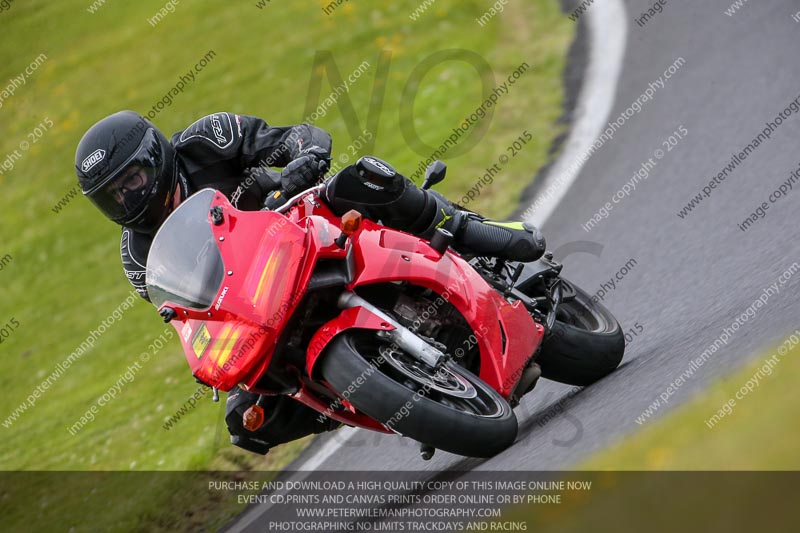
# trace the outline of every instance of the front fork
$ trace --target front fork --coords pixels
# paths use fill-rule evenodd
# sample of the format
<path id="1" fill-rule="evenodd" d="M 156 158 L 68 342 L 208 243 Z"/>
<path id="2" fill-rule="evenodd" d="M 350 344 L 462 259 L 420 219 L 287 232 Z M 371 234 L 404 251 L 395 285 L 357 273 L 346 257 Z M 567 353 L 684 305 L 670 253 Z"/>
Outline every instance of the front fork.
<path id="1" fill-rule="evenodd" d="M 446 355 L 435 347 L 427 343 L 388 314 L 351 291 L 346 291 L 339 297 L 338 304 L 340 308 L 363 307 L 394 328 L 382 332 L 385 337 L 394 342 L 408 354 L 435 369 L 446 360 Z"/>

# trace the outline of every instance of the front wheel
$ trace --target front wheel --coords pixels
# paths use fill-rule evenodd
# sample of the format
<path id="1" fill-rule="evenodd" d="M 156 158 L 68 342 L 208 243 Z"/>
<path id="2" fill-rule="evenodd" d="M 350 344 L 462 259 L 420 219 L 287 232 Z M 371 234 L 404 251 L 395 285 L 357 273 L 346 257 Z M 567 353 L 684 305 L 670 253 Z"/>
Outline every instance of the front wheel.
<path id="1" fill-rule="evenodd" d="M 544 341 L 537 362 L 541 367 L 544 378 L 572 385 L 585 386 L 595 382 L 609 374 L 618 367 L 624 355 L 625 343 L 623 331 L 615 317 L 600 303 L 596 302 L 582 289 L 570 284 L 575 290 L 575 297 L 561 303 L 558 307 L 554 326 Z"/>
<path id="2" fill-rule="evenodd" d="M 490 457 L 504 450 L 514 442 L 518 428 L 516 418 L 507 401 L 494 390 L 476 376 L 457 364 L 450 362 L 436 370 L 414 359 L 396 346 L 376 337 L 374 331 L 344 332 L 333 340 L 320 361 L 321 374 L 335 392 L 344 397 L 357 409 L 401 434 L 433 447 L 456 454 L 475 457 Z"/>

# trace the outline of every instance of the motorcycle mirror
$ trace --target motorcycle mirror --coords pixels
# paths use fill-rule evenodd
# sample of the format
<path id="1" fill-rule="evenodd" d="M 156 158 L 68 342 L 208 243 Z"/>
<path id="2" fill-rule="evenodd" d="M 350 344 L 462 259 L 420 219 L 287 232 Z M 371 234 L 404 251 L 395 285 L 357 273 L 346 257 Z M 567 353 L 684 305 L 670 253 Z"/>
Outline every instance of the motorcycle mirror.
<path id="1" fill-rule="evenodd" d="M 439 160 L 436 160 L 427 167 L 425 174 L 425 178 L 421 187 L 424 190 L 429 189 L 433 186 L 441 182 L 445 178 L 447 167 L 445 163 Z"/>

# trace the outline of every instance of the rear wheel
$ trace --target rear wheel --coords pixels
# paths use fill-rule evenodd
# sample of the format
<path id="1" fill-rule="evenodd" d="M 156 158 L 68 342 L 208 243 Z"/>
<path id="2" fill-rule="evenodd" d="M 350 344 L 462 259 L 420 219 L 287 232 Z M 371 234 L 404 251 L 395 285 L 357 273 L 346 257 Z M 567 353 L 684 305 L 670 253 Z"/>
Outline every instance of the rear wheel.
<path id="1" fill-rule="evenodd" d="M 608 309 L 599 303 L 593 301 L 587 293 L 570 283 L 575 290 L 575 297 L 563 302 L 558 306 L 555 324 L 544 341 L 537 362 L 542 368 L 542 377 L 567 384 L 582 386 L 588 385 L 604 377 L 617 368 L 623 358 L 625 346 L 624 334 L 618 322 Z"/>
<path id="2" fill-rule="evenodd" d="M 374 332 L 344 332 L 332 341 L 320 362 L 322 376 L 335 391 L 344 397 L 357 409 L 401 434 L 438 449 L 461 455 L 477 457 L 490 457 L 504 450 L 514 442 L 518 429 L 515 415 L 506 400 L 479 378 L 462 367 L 452 362 L 435 369 L 413 358 L 393 344 L 376 337 Z"/>

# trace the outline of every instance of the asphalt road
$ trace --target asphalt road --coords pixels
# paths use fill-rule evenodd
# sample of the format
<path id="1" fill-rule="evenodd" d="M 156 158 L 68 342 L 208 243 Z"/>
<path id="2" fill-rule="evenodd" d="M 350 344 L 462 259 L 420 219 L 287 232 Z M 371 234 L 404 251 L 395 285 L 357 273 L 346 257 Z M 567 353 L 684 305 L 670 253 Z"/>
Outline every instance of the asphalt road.
<path id="1" fill-rule="evenodd" d="M 637 417 L 755 302 L 800 256 L 800 244 L 795 229 L 800 185 L 767 209 L 766 215 L 744 233 L 737 226 L 800 166 L 800 115 L 790 116 L 724 180 L 683 219 L 677 214 L 717 174 L 800 94 L 800 68 L 795 57 L 800 46 L 800 25 L 791 16 L 800 9 L 794 1 L 748 2 L 733 17 L 725 14 L 732 0 L 695 1 L 689 6 L 669 0 L 661 13 L 640 28 L 633 20 L 653 3 L 643 0 L 626 1 L 629 24 L 627 49 L 610 120 L 619 116 L 680 57 L 686 61 L 588 161 L 544 229 L 551 248 L 588 240 L 572 247 L 594 253 L 575 253 L 566 258 L 564 275 L 593 293 L 633 258 L 636 263 L 604 300 L 626 329 L 639 329 L 628 346 L 624 365 L 615 374 L 575 394 L 570 387 L 542 381 L 516 411 L 521 427 L 516 445 L 490 460 L 467 459 L 440 452 L 429 463 L 419 460 L 415 443 L 401 438 L 360 432 L 315 468 L 319 470 L 483 470 L 565 470 L 638 428 Z M 653 417 L 659 418 L 716 378 L 727 373 L 790 334 L 798 327 L 796 297 L 800 272 L 787 281 L 729 335 L 728 342 L 674 392 Z M 632 192 L 616 204 L 612 198 L 651 157 L 656 163 L 646 180 L 641 178 Z M 609 201 L 613 206 L 607 216 L 588 232 L 581 227 Z M 330 439 L 345 440 L 339 433 L 320 439 L 297 464 L 314 455 Z M 255 521 L 251 530 L 262 530 Z"/>

